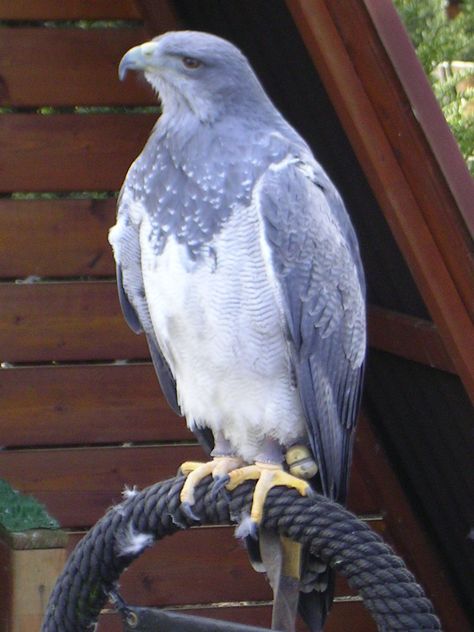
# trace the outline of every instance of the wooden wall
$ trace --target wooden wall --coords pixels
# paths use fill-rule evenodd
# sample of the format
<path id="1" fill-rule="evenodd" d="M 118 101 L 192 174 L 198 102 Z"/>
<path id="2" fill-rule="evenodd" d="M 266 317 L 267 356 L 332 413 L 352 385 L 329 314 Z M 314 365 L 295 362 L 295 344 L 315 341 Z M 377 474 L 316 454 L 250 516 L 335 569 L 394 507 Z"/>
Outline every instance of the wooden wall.
<path id="1" fill-rule="evenodd" d="M 114 223 L 115 197 L 128 167 L 141 148 L 157 115 L 141 108 L 156 103 L 152 95 L 135 77 L 120 85 L 116 67 L 125 50 L 148 38 L 132 0 L 0 0 L 0 362 L 0 445 L 0 477 L 42 501 L 70 534 L 70 549 L 111 504 L 119 502 L 125 485 L 142 487 L 174 474 L 181 461 L 202 456 L 183 423 L 170 412 L 158 387 L 143 339 L 131 333 L 123 320 L 116 296 L 113 261 L 107 239 L 108 228 Z M 268 626 L 270 592 L 264 578 L 251 571 L 243 549 L 230 528 L 199 528 L 174 536 L 147 553 L 123 576 L 123 595 L 136 605 L 187 606 L 209 615 Z M 444 595 L 443 578 L 365 422 L 357 446 L 350 507 L 365 517 L 404 553 L 414 571 L 430 579 L 431 596 Z M 337 602 L 326 629 L 330 632 L 351 628 L 355 632 L 376 630 L 360 601 L 342 580 L 338 583 Z M 120 629 L 114 617 L 105 611 L 98 630 L 108 632 Z M 378 484 L 379 476 L 390 479 L 389 493 Z M 408 525 L 412 531 L 409 543 L 404 541 L 401 531 Z"/>

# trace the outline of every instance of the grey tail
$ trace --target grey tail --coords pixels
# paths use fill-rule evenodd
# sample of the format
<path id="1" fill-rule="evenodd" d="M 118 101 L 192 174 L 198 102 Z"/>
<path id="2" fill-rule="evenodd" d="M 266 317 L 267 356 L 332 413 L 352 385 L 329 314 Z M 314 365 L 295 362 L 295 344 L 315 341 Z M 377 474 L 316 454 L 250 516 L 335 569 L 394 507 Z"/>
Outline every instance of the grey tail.
<path id="1" fill-rule="evenodd" d="M 333 601 L 335 589 L 335 572 L 331 569 L 327 569 L 326 573 L 327 583 L 327 587 L 322 591 L 314 590 L 310 592 L 300 592 L 298 610 L 308 629 L 312 632 L 322 632 L 325 622 Z"/>

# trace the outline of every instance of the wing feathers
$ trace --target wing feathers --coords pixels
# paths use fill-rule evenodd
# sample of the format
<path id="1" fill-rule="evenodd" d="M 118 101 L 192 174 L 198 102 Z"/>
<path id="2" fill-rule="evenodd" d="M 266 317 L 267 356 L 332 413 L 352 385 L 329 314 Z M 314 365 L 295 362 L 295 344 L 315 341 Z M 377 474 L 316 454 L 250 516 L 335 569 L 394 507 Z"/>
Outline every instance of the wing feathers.
<path id="1" fill-rule="evenodd" d="M 117 223 L 110 231 L 109 239 L 113 247 L 117 266 L 117 284 L 120 303 L 125 319 L 132 330 L 137 334 L 145 332 L 154 367 L 163 392 L 170 406 L 176 413 L 182 415 L 177 401 L 176 384 L 168 365 L 160 351 L 153 328 L 144 289 L 141 267 L 141 262 L 139 236 L 139 227 L 126 218 L 126 212 L 122 206 Z M 121 194 L 121 201 L 126 205 L 123 201 L 125 195 Z"/>
<path id="2" fill-rule="evenodd" d="M 307 422 L 308 437 L 320 469 L 323 492 L 341 501 L 345 500 L 352 442 L 352 434 L 358 410 L 365 349 L 365 290 L 357 243 L 349 219 L 339 196 L 326 177 L 313 163 L 293 164 L 277 171 L 268 171 L 261 189 L 260 206 L 276 272 L 281 286 L 293 351 L 292 355 L 299 391 Z"/>
<path id="3" fill-rule="evenodd" d="M 131 304 L 123 285 L 123 274 L 121 265 L 117 265 L 116 270 L 117 284 L 119 300 L 123 315 L 127 323 L 134 333 L 139 334 L 143 332 L 142 325 L 134 308 Z"/>

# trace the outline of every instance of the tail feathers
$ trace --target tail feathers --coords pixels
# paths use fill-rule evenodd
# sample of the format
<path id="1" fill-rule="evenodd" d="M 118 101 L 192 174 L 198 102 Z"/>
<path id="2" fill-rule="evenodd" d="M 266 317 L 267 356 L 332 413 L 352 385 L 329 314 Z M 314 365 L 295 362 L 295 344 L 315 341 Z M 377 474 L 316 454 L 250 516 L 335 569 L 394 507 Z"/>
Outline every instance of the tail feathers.
<path id="1" fill-rule="evenodd" d="M 303 552 L 304 564 L 302 572 L 298 605 L 298 611 L 310 632 L 322 632 L 325 622 L 333 601 L 335 589 L 335 572 L 317 557 L 308 552 Z M 260 551 L 259 540 L 248 535 L 245 539 L 248 554 L 253 568 L 258 572 L 265 572 L 265 567 L 263 563 Z"/>
<path id="2" fill-rule="evenodd" d="M 311 632 L 322 632 L 324 624 L 328 615 L 333 601 L 335 589 L 335 572 L 327 567 L 319 575 L 319 581 L 313 584 L 314 588 L 308 591 L 304 590 L 300 592 L 298 607 L 299 614 L 302 618 Z"/>

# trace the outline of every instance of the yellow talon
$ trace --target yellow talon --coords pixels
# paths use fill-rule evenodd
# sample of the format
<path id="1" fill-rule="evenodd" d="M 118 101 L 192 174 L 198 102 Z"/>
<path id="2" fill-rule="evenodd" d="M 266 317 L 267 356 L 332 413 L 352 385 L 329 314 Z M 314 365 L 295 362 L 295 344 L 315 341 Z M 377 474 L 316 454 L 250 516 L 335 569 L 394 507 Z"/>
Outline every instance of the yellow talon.
<path id="1" fill-rule="evenodd" d="M 242 460 L 237 457 L 215 457 L 212 461 L 205 463 L 189 461 L 182 464 L 180 470 L 187 477 L 180 493 L 180 499 L 188 517 L 195 518 L 191 508 L 194 503 L 194 490 L 201 480 L 211 474 L 216 480 L 229 477 L 229 481 L 224 485 L 230 492 L 248 480 L 257 480 L 253 496 L 250 518 L 255 528 L 261 524 L 263 517 L 263 511 L 266 498 L 269 492 L 273 487 L 280 486 L 294 488 L 303 496 L 307 495 L 311 486 L 304 480 L 284 471 L 281 465 L 258 462 L 252 465 L 242 466 Z M 301 545 L 285 537 L 280 537 L 281 549 L 281 569 L 284 576 L 298 580 L 300 576 L 301 560 Z"/>
<path id="2" fill-rule="evenodd" d="M 274 486 L 284 486 L 296 489 L 302 496 L 306 496 L 310 487 L 308 483 L 305 481 L 285 472 L 280 465 L 269 464 L 256 462 L 255 464 L 234 470 L 229 473 L 230 480 L 226 487 L 230 492 L 247 480 L 257 480 L 253 498 L 250 518 L 257 524 L 261 523 L 263 515 L 263 508 L 268 493 Z"/>
<path id="3" fill-rule="evenodd" d="M 194 489 L 203 479 L 212 474 L 215 479 L 226 475 L 232 470 L 239 467 L 243 461 L 238 457 L 229 457 L 223 456 L 221 457 L 215 457 L 211 462 L 195 462 L 191 461 L 185 462 L 180 466 L 181 473 L 186 476 L 186 479 L 180 493 L 180 499 L 182 503 L 194 504 Z"/>
<path id="4" fill-rule="evenodd" d="M 212 461 L 205 463 L 189 461 L 182 464 L 180 469 L 186 478 L 180 494 L 181 503 L 191 506 L 195 503 L 194 492 L 197 485 L 210 474 L 216 479 L 229 476 L 229 481 L 224 485 L 230 492 L 247 480 L 257 480 L 253 497 L 250 518 L 256 525 L 260 525 L 263 517 L 263 509 L 268 492 L 275 486 L 284 486 L 296 489 L 302 496 L 306 496 L 310 487 L 307 482 L 284 471 L 281 465 L 256 462 L 255 464 L 241 467 L 243 461 L 237 457 L 215 457 Z"/>
<path id="5" fill-rule="evenodd" d="M 204 463 L 186 462 L 181 467 L 181 471 L 185 474 L 187 471 L 187 476 L 184 484 L 181 490 L 180 499 L 182 503 L 186 502 L 193 506 L 194 502 L 194 490 L 200 481 L 212 473 L 212 462 Z"/>
<path id="6" fill-rule="evenodd" d="M 206 465 L 206 464 L 202 462 L 198 462 L 189 461 L 182 463 L 179 469 L 184 476 L 187 476 L 192 472 L 197 469 L 201 466 Z"/>

